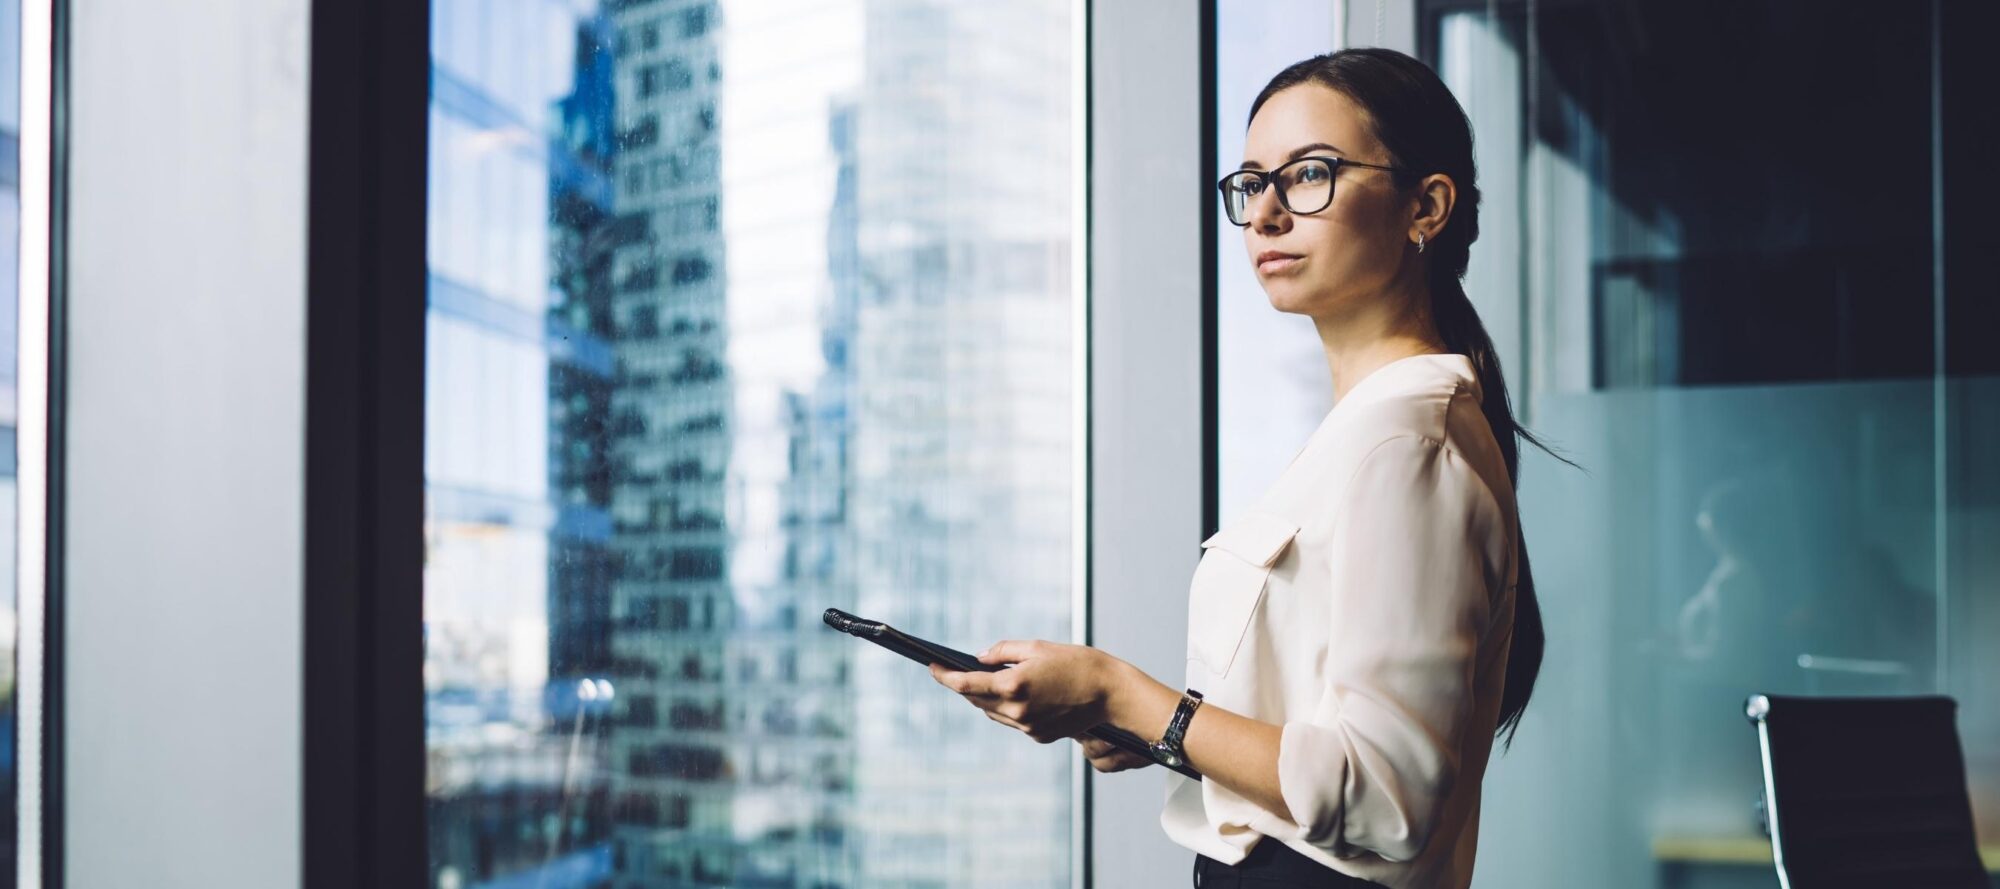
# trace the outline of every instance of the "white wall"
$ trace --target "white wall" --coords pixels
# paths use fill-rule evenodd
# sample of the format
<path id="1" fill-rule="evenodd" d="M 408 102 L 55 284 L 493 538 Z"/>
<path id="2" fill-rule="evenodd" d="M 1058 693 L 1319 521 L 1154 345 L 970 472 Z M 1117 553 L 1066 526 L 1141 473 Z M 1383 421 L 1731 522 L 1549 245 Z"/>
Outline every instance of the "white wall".
<path id="1" fill-rule="evenodd" d="M 304 0 L 212 0 L 199 4 L 93 0 L 71 4 L 71 51 L 67 498 L 65 863 L 69 887 L 296 887 L 300 877 L 301 637 L 307 4 Z"/>

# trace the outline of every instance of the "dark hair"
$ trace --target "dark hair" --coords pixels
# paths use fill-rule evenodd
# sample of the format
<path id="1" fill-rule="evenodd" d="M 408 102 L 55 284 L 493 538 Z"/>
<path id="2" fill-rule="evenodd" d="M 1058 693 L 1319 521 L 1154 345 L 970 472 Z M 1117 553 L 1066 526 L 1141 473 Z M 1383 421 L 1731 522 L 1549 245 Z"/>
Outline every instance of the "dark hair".
<path id="1" fill-rule="evenodd" d="M 1307 58 L 1280 71 L 1260 92 L 1250 107 L 1249 120 L 1274 93 L 1299 84 L 1316 83 L 1340 92 L 1366 111 L 1368 128 L 1391 154 L 1389 164 L 1406 169 L 1394 178 L 1400 188 L 1411 188 L 1429 173 L 1446 173 L 1456 185 L 1457 198 L 1450 218 L 1426 249 L 1432 318 L 1446 347 L 1471 359 L 1483 391 L 1482 408 L 1502 452 L 1510 482 L 1518 485 L 1518 437 L 1570 464 L 1515 421 L 1499 359 L 1491 340 L 1462 285 L 1472 243 L 1478 236 L 1479 199 L 1470 122 L 1453 94 L 1429 66 L 1405 54 L 1385 48 L 1354 48 Z M 1515 623 L 1496 734 L 1505 733 L 1509 747 L 1534 688 L 1544 654 L 1545 636 L 1523 533 L 1519 541 Z"/>

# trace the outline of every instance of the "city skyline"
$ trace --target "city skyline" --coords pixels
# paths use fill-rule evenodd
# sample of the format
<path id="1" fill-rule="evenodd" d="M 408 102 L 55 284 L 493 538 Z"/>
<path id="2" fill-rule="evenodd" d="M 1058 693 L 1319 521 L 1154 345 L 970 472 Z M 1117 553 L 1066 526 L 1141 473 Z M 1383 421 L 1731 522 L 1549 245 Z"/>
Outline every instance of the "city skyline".
<path id="1" fill-rule="evenodd" d="M 1001 12 L 879 0 L 779 7 L 624 1 L 594 13 L 545 0 L 500 7 L 439 3 L 434 40 L 427 622 L 434 875 L 440 886 L 574 885 L 578 887 L 1068 885 L 1069 761 L 969 717 L 925 677 L 821 626 L 825 606 L 860 610 L 934 637 L 1069 635 L 1070 481 L 1070 10 L 1058 2 Z M 1005 156 L 1010 176 L 981 176 Z"/>

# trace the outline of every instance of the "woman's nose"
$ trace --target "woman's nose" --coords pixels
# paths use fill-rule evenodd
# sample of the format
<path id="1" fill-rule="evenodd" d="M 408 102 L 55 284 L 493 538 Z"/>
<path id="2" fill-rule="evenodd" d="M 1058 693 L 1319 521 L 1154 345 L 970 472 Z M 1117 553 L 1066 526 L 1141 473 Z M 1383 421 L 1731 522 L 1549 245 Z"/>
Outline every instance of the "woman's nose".
<path id="1" fill-rule="evenodd" d="M 1266 186 L 1261 193 L 1250 197 L 1247 209 L 1251 227 L 1263 232 L 1280 231 L 1289 224 L 1289 214 L 1278 200 L 1275 188 Z"/>

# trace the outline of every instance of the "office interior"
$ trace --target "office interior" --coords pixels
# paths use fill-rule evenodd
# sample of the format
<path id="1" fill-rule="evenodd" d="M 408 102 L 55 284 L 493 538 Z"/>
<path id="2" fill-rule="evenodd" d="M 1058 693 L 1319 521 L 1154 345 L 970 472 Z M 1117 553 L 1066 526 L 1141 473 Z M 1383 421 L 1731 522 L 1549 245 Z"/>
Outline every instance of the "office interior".
<path id="1" fill-rule="evenodd" d="M 1474 125 L 1483 225 L 1464 284 L 1499 348 L 1517 417 L 1579 467 L 1525 447 L 1517 490 L 1549 641 L 1535 702 L 1487 774 L 1474 887 L 1779 887 L 1752 696 L 1949 696 L 1981 869 L 2000 887 L 2000 327 L 1988 265 L 2000 243 L 1990 159 L 2000 7 L 1973 0 L 344 0 L 0 0 L 0 526 L 12 540 L 0 578 L 0 886 L 505 889 L 1130 888 L 1185 885 L 1191 856 L 1159 830 L 1163 769 L 1095 774 L 1069 744 L 1038 745 L 987 720 L 903 660 L 826 627 L 833 606 L 972 652 L 1003 637 L 1091 644 L 1177 683 L 1198 544 L 1264 491 L 1332 404 L 1325 362 L 1308 320 L 1272 312 L 1213 188 L 1239 162 L 1250 99 L 1285 64 L 1348 46 L 1390 46 L 1424 59 L 1451 87 Z"/>

